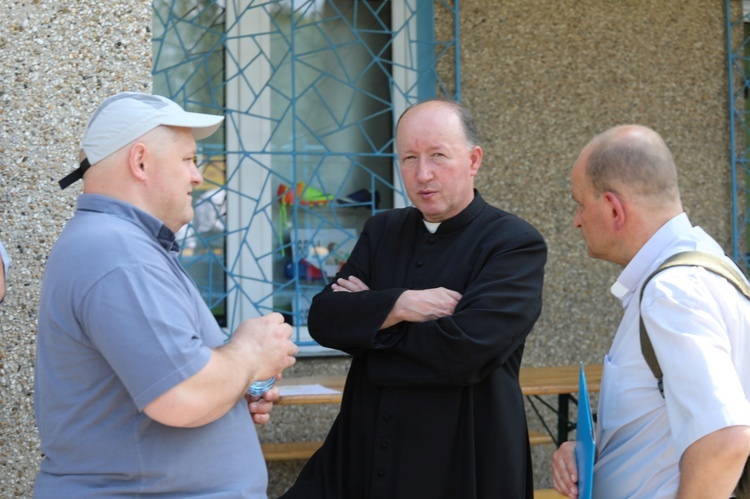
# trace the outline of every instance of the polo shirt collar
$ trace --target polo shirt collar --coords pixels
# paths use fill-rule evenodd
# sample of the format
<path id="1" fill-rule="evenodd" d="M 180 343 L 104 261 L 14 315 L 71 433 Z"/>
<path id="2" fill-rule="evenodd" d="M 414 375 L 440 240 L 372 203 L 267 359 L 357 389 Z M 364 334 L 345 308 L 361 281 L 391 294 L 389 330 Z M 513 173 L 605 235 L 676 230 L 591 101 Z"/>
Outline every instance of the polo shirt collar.
<path id="1" fill-rule="evenodd" d="M 154 238 L 166 251 L 175 252 L 179 252 L 179 246 L 176 241 L 175 235 L 162 221 L 129 203 L 106 196 L 97 194 L 82 194 L 78 196 L 76 208 L 80 211 L 85 211 L 103 213 L 113 215 L 131 222 L 142 228 L 146 232 Z"/>
<path id="2" fill-rule="evenodd" d="M 624 269 L 610 290 L 613 295 L 622 301 L 625 308 L 638 287 L 661 254 L 682 234 L 691 230 L 692 226 L 687 215 L 683 212 L 670 220 L 657 231 L 636 254 Z"/>

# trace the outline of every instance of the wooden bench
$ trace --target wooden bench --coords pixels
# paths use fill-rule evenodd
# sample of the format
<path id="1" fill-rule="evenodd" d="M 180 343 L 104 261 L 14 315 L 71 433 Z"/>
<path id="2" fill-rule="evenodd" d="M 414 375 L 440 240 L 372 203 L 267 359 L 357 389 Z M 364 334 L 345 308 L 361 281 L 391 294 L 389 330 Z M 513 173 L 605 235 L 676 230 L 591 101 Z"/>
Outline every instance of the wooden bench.
<path id="1" fill-rule="evenodd" d="M 566 435 L 570 428 L 567 419 L 568 403 L 571 395 L 578 392 L 578 366 L 554 366 L 550 367 L 522 367 L 520 371 L 520 383 L 523 395 L 527 397 L 549 395 L 558 395 L 558 439 L 562 438 L 563 430 Z M 275 405 L 340 404 L 346 376 L 317 376 L 315 377 L 297 377 L 281 379 L 278 387 L 288 387 L 304 385 L 319 385 L 337 392 L 333 393 L 317 394 L 285 395 L 279 398 Z M 302 442 L 262 443 L 264 457 L 268 461 L 307 459 L 323 444 L 319 441 Z M 591 393 L 599 390 L 601 379 L 601 366 L 586 366 L 587 387 Z M 555 442 L 551 434 L 530 431 L 530 445 L 550 444 Z"/>
<path id="2" fill-rule="evenodd" d="M 562 495 L 558 493 L 553 489 L 544 489 L 540 490 L 534 490 L 534 499 L 565 499 L 567 496 Z"/>
<path id="3" fill-rule="evenodd" d="M 266 461 L 299 460 L 307 459 L 322 446 L 323 441 L 311 441 L 309 442 L 265 443 L 261 444 L 263 454 Z"/>

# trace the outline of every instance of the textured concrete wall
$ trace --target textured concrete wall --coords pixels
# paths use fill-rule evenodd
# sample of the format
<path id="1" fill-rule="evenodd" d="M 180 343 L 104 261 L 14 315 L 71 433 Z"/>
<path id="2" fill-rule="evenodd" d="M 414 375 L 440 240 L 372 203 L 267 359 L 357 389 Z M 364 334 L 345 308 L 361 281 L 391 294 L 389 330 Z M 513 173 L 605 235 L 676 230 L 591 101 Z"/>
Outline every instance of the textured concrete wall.
<path id="1" fill-rule="evenodd" d="M 685 207 L 695 223 L 704 227 L 728 248 L 731 241 L 726 59 L 723 3 L 700 0 L 506 0 L 498 2 L 463 0 L 461 22 L 463 100 L 475 113 L 484 138 L 485 160 L 477 184 L 487 199 L 532 221 L 546 237 L 550 248 L 543 315 L 528 341 L 525 364 L 532 365 L 601 361 L 620 316 L 617 303 L 606 291 L 619 270 L 613 265 L 588 259 L 580 236 L 572 226 L 573 206 L 568 190 L 568 172 L 579 151 L 594 134 L 614 125 L 632 122 L 648 125 L 661 132 L 673 150 L 679 169 Z M 33 359 L 39 286 L 46 256 L 72 210 L 79 187 L 61 193 L 55 181 L 74 167 L 79 137 L 90 112 L 104 97 L 122 90 L 150 91 L 150 2 L 145 0 L 71 1 L 37 0 L 6 0 L 0 6 L 0 123 L 0 236 L 14 260 L 8 296 L 0 311 L 0 496 L 29 496 L 41 456 L 32 413 Z M 335 413 L 335 407 L 301 408 L 277 407 L 273 422 L 260 430 L 262 440 L 322 439 Z M 289 374 L 346 373 L 347 359 L 302 360 Z M 271 498 L 286 489 L 302 463 L 271 463 Z M 549 486 L 546 468 L 551 446 L 535 449 L 538 486 Z"/>
<path id="2" fill-rule="evenodd" d="M 102 99 L 111 94 L 125 90 L 150 91 L 151 15 L 150 2 L 128 0 L 88 1 L 10 0 L 0 3 L 0 124 L 0 236 L 13 260 L 6 300 L 0 307 L 0 497 L 30 496 L 40 457 L 39 443 L 32 411 L 33 365 L 38 300 L 42 273 L 47 256 L 66 220 L 71 216 L 78 187 L 61 192 L 56 181 L 75 167 L 80 136 L 90 114 Z"/>

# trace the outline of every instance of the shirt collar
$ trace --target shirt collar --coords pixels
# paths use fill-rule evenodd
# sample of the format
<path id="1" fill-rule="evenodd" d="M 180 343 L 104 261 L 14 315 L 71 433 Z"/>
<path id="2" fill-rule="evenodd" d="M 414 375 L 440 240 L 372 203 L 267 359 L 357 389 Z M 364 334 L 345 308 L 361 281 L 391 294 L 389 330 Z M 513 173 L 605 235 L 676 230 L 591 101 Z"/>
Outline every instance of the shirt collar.
<path id="1" fill-rule="evenodd" d="M 486 204 L 479 193 L 475 188 L 474 193 L 474 197 L 470 204 L 461 212 L 450 218 L 441 222 L 436 233 L 443 234 L 457 230 L 465 226 L 479 214 Z"/>
<path id="2" fill-rule="evenodd" d="M 80 194 L 77 200 L 77 210 L 81 211 L 96 212 L 110 214 L 129 221 L 140 227 L 155 239 L 166 251 L 179 252 L 179 246 L 175 239 L 175 235 L 169 228 L 164 225 L 162 221 L 131 204 L 107 196 L 95 194 Z"/>
<path id="3" fill-rule="evenodd" d="M 658 258 L 674 241 L 680 235 L 691 230 L 692 226 L 687 215 L 683 212 L 665 223 L 646 243 L 626 266 L 610 290 L 614 296 L 623 301 L 623 305 L 627 307 L 627 302 Z"/>

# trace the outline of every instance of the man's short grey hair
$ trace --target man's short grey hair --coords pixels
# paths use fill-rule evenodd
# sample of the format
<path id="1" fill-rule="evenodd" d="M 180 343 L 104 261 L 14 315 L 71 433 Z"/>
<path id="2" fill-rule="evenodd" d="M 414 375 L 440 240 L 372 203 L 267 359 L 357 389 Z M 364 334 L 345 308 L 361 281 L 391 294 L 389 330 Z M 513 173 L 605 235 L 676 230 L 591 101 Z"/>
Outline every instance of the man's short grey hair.
<path id="1" fill-rule="evenodd" d="M 679 201 L 679 191 L 676 167 L 670 150 L 660 135 L 650 128 L 634 125 L 626 125 L 610 129 L 592 139 L 587 147 L 588 153 L 586 164 L 586 173 L 597 193 L 608 191 L 617 193 L 619 188 L 626 186 L 634 193 L 640 196 L 652 198 L 665 198 Z"/>
<path id="2" fill-rule="evenodd" d="M 477 126 L 472 114 L 466 107 L 457 101 L 445 99 L 431 99 L 411 105 L 402 113 L 397 122 L 396 127 L 396 131 L 404 116 L 411 110 L 426 103 L 435 102 L 439 102 L 448 105 L 454 112 L 458 116 L 461 123 L 465 138 L 469 149 L 479 145 L 479 138 Z"/>

